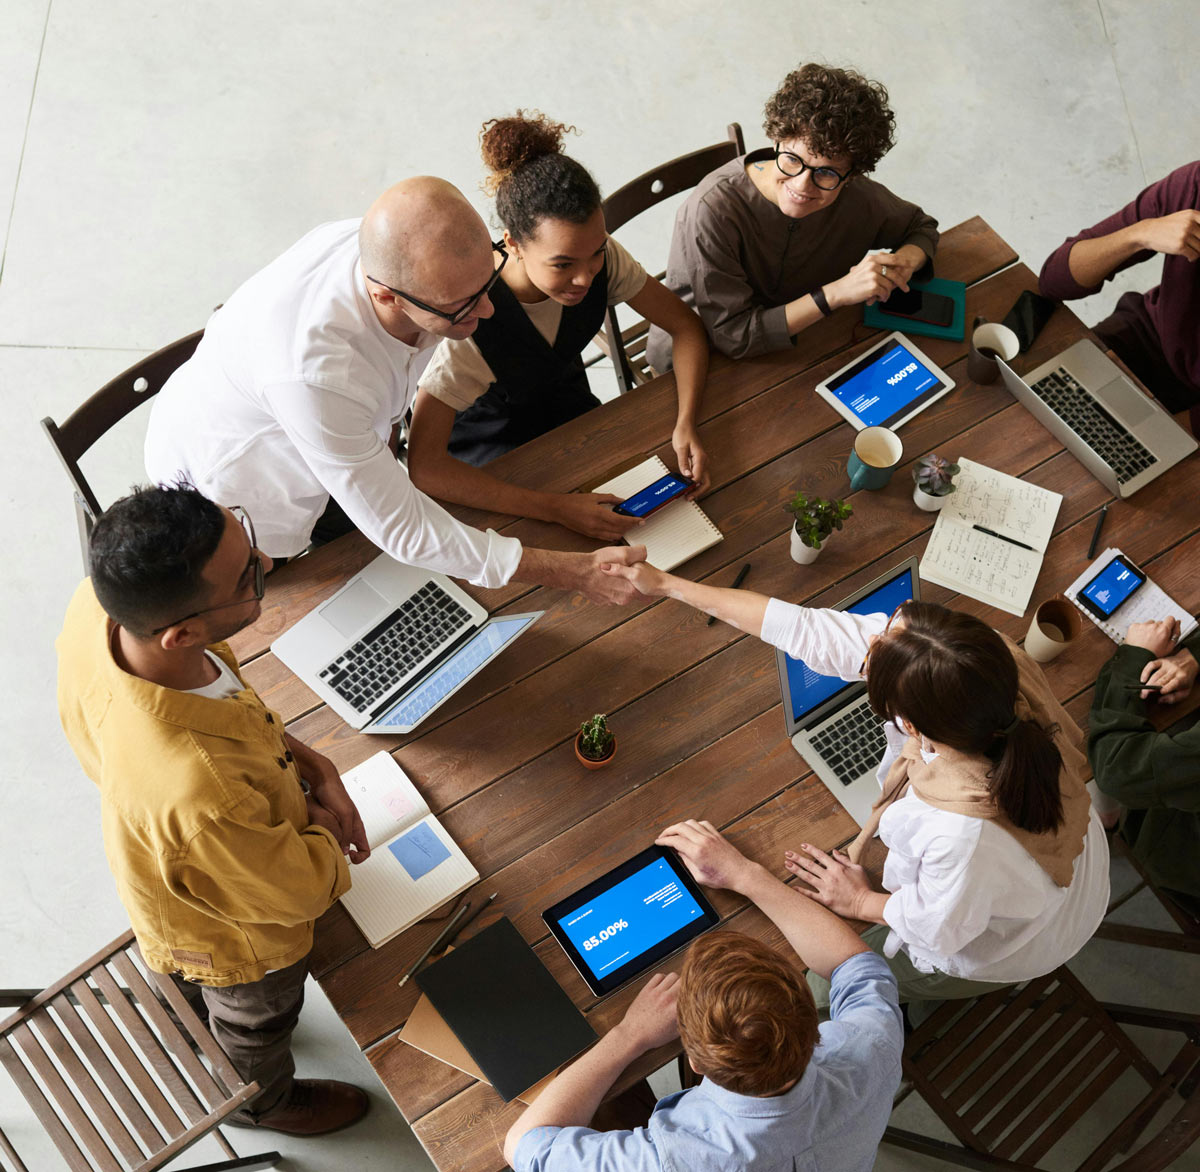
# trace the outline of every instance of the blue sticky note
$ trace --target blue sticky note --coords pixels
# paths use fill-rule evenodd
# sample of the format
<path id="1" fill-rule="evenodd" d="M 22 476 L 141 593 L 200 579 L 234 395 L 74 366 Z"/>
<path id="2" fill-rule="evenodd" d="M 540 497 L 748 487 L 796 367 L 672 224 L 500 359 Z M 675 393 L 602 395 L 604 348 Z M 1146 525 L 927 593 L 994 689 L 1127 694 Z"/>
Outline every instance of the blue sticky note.
<path id="1" fill-rule="evenodd" d="M 450 856 L 450 851 L 438 837 L 427 823 L 421 823 L 406 834 L 389 844 L 389 849 L 406 870 L 412 880 L 418 880 Z"/>

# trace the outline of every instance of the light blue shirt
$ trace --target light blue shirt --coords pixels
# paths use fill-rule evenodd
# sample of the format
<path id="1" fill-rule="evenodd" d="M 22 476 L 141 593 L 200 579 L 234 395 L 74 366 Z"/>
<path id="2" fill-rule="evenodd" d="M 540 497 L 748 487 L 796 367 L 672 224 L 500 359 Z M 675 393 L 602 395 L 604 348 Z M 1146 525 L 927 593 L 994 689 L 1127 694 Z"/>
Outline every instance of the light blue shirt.
<path id="1" fill-rule="evenodd" d="M 820 1039 L 807 1069 L 796 1085 L 782 1095 L 762 1099 L 733 1093 L 704 1079 L 698 1087 L 668 1096 L 658 1103 L 646 1128 L 601 1133 L 585 1127 L 539 1127 L 527 1132 L 520 1140 L 513 1165 L 515 1172 L 730 1172 L 870 1172 L 901 1076 L 903 1030 L 896 983 L 884 960 L 871 951 L 852 956 L 835 970 L 831 982 L 830 1021 L 820 1026 Z"/>

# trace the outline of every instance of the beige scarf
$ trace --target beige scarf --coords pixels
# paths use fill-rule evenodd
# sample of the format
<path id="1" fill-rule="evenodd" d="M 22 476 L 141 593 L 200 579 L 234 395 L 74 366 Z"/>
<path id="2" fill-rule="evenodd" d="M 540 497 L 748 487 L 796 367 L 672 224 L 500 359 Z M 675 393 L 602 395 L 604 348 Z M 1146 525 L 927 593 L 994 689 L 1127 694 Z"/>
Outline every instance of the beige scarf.
<path id="1" fill-rule="evenodd" d="M 1054 696 L 1039 665 L 1009 639 L 1002 635 L 1018 667 L 1018 696 L 1014 705 L 1014 715 L 1021 720 L 1032 718 L 1044 727 L 1057 726 L 1052 738 L 1062 757 L 1059 784 L 1064 819 L 1058 830 L 1037 834 L 1017 828 L 999 809 L 989 791 L 987 776 L 993 764 L 984 757 L 952 752 L 942 753 L 928 764 L 922 759 L 918 740 L 910 737 L 888 771 L 880 798 L 874 804 L 871 817 L 849 849 L 850 858 L 857 863 L 875 833 L 884 810 L 911 789 L 922 801 L 945 811 L 992 821 L 1012 835 L 1060 888 L 1071 885 L 1074 861 L 1083 849 L 1089 821 L 1090 798 L 1085 785 L 1092 773 L 1083 747 L 1083 734 Z"/>

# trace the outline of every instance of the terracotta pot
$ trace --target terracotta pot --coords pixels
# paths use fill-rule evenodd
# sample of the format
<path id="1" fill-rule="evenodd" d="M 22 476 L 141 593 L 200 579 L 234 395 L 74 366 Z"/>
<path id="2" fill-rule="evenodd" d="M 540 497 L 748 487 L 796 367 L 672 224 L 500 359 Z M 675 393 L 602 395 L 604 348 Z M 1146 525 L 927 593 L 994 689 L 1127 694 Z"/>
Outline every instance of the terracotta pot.
<path id="1" fill-rule="evenodd" d="M 790 534 L 790 551 L 792 559 L 799 564 L 811 564 L 817 557 L 822 547 L 813 548 L 803 543 L 794 525 Z M 826 542 L 830 539 L 826 538 Z"/>
<path id="2" fill-rule="evenodd" d="M 613 733 L 613 742 L 611 750 L 607 756 L 600 760 L 591 759 L 582 753 L 580 743 L 582 732 L 576 734 L 574 745 L 576 757 L 585 768 L 592 770 L 600 769 L 606 766 L 614 759 L 617 747 L 617 738 Z"/>
<path id="3" fill-rule="evenodd" d="M 949 494 L 939 496 L 925 492 L 919 485 L 914 485 L 913 502 L 921 509 L 925 511 L 939 511 L 946 502 Z"/>

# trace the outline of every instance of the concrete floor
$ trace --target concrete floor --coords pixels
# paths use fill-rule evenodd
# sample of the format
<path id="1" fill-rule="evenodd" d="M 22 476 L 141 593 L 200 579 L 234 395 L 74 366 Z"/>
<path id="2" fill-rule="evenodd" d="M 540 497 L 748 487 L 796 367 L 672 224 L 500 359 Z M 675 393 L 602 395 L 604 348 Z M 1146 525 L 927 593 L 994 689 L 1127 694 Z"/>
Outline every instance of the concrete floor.
<path id="1" fill-rule="evenodd" d="M 570 148 L 608 191 L 661 160 L 720 138 L 728 120 L 740 120 L 750 146 L 761 145 L 761 105 L 785 72 L 807 58 L 854 65 L 890 87 L 900 138 L 877 177 L 951 225 L 979 212 L 1035 267 L 1065 235 L 1126 202 L 1145 184 L 1193 157 L 1200 91 L 1193 55 L 1198 23 L 1195 0 L 1015 0 L 997 6 L 946 0 L 886 5 L 859 0 L 751 0 L 745 4 L 645 0 L 579 4 L 462 0 L 451 8 L 371 1 L 166 4 L 128 0 L 0 0 L 0 389 L 11 426 L 0 438 L 0 487 L 12 560 L 0 580 L 8 627 L 3 660 L 11 690 L 0 714 L 0 742 L 7 746 L 6 817 L 0 820 L 0 986 L 48 983 L 125 927 L 99 842 L 96 795 L 63 741 L 55 716 L 53 639 L 81 569 L 67 483 L 37 425 L 43 414 L 61 418 L 95 388 L 145 353 L 199 326 L 239 282 L 319 222 L 359 214 L 389 181 L 427 171 L 454 180 L 487 215 L 475 138 L 482 120 L 530 105 L 579 126 Z M 427 1168 L 427 1160 L 315 987 L 296 1042 L 301 1069 L 372 1086 L 377 1105 L 368 1123 L 330 1141 L 277 1141 L 293 1168 Z M 1077 964 L 1109 996 L 1198 1010 L 1194 960 L 1091 944 Z M 137 422 L 105 445 L 88 469 L 104 502 L 142 476 Z M 650 268 L 664 262 L 673 206 L 620 236 Z M 1152 262 L 1117 287 L 1147 287 L 1158 278 Z M 878 1168 L 921 1168 L 921 1161 L 884 1152 Z M 1082 305 L 1084 319 L 1097 321 L 1116 292 Z M 0 1101 L 0 1126 L 10 1127 L 11 1104 Z"/>

